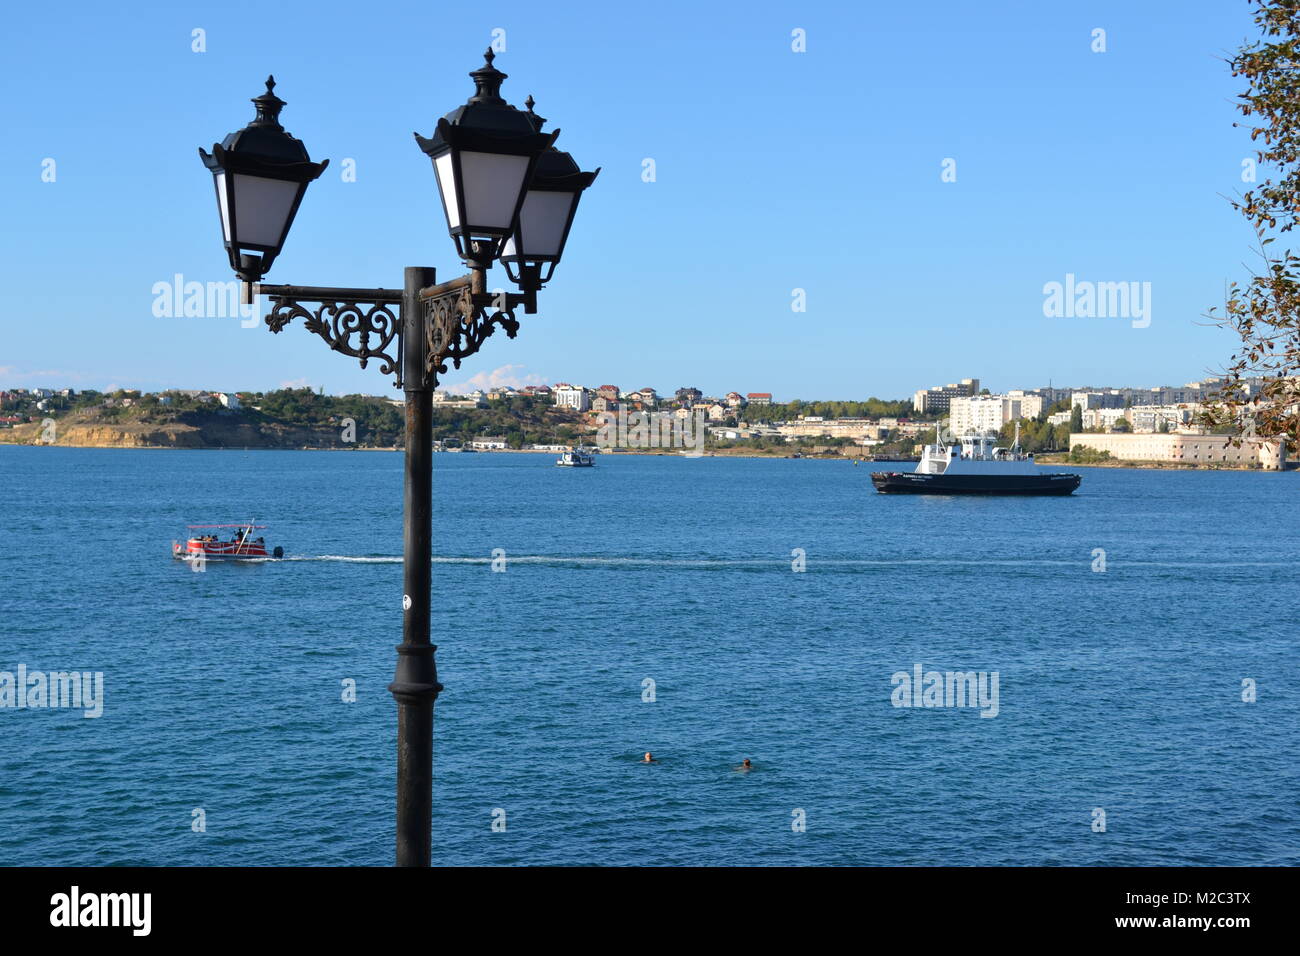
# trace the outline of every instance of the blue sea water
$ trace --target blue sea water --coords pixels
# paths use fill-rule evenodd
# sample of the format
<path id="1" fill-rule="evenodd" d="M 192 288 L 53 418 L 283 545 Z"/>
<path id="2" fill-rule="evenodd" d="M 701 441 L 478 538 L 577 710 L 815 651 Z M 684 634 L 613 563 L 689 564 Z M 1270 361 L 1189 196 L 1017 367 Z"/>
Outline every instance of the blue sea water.
<path id="1" fill-rule="evenodd" d="M 595 469 L 557 469 L 548 455 L 436 455 L 434 635 L 444 690 L 436 711 L 434 862 L 450 864 L 1300 864 L 1299 672 L 1296 569 L 1300 474 L 1089 470 L 1071 499 L 976 499 L 876 496 L 864 468 L 840 462 L 602 455 Z M 393 860 L 394 703 L 387 690 L 401 633 L 401 457 L 398 453 L 0 448 L 0 669 L 103 671 L 103 717 L 63 709 L 0 709 L 0 864 L 385 865 Z M 194 572 L 168 555 L 184 524 L 262 519 L 289 560 Z M 895 708 L 892 674 L 928 670 L 998 672 L 998 715 L 985 719 L 978 708 Z M 1242 702 L 1244 678 L 1256 681 L 1258 701 Z M 492 571 L 493 549 L 504 549 L 506 572 Z M 347 679 L 356 681 L 356 703 L 341 700 Z"/>

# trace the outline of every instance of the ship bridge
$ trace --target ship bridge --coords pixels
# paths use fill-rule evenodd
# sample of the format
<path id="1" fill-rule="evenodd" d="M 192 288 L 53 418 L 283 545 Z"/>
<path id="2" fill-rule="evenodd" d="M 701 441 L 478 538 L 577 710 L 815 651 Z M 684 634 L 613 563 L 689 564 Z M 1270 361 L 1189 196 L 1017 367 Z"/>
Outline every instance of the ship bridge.
<path id="1" fill-rule="evenodd" d="M 925 446 L 916 472 L 920 474 L 947 474 L 994 475 L 1037 474 L 1037 469 L 1031 453 L 1027 455 L 1019 451 L 1018 443 L 1012 448 L 994 448 L 995 437 L 991 435 L 965 435 L 960 440 L 960 444 L 940 443 Z"/>

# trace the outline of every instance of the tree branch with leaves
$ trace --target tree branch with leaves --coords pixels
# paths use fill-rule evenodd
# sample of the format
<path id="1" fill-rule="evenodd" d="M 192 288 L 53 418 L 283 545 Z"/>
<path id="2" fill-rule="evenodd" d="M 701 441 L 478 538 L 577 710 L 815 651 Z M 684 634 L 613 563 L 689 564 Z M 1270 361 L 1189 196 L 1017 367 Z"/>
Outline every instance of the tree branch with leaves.
<path id="1" fill-rule="evenodd" d="M 1295 227 L 1300 213 L 1300 0 L 1253 0 L 1255 22 L 1263 36 L 1245 44 L 1229 62 L 1233 77 L 1244 77 L 1248 86 L 1236 105 L 1244 120 L 1233 125 L 1250 129 L 1251 141 L 1257 144 L 1256 170 L 1268 169 L 1268 175 L 1231 203 L 1246 219 L 1256 236 L 1262 268 L 1247 281 L 1229 283 L 1222 314 L 1209 309 L 1209 317 L 1238 334 L 1241 343 L 1226 370 L 1220 392 L 1200 420 L 1211 427 L 1234 426 L 1237 440 L 1246 435 L 1285 442 L 1294 453 L 1300 433 L 1300 257 L 1290 250 L 1274 251 L 1272 245 Z M 1265 379 L 1258 388 L 1249 381 L 1254 378 Z"/>

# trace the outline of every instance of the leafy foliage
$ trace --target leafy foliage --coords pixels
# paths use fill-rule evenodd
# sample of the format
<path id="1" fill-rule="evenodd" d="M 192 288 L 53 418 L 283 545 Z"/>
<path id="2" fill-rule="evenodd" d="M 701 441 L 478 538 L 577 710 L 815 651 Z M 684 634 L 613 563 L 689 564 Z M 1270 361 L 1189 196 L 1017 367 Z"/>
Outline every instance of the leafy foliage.
<path id="1" fill-rule="evenodd" d="M 1300 0 L 1254 0 L 1254 21 L 1263 33 L 1260 39 L 1243 45 L 1229 62 L 1233 77 L 1244 77 L 1248 86 L 1236 105 L 1253 140 L 1258 146 L 1256 162 L 1271 174 L 1233 201 L 1232 206 L 1245 217 L 1256 235 L 1262 267 L 1247 283 L 1231 282 L 1222 314 L 1210 309 L 1208 315 L 1240 336 L 1239 351 L 1234 354 L 1219 395 L 1200 421 L 1211 426 L 1233 425 L 1237 438 L 1252 432 L 1263 438 L 1282 438 L 1294 452 L 1300 432 L 1300 276 L 1300 259 L 1289 249 L 1275 253 L 1268 247 L 1295 227 L 1300 208 L 1300 40 Z M 1246 378 L 1266 378 L 1262 388 L 1254 395 Z"/>
<path id="2" fill-rule="evenodd" d="M 1021 419 L 1020 445 L 1024 451 L 1034 453 L 1059 450 L 1069 446 L 1069 425 L 1054 426 L 1043 420 Z M 1011 447 L 1015 438 L 1015 421 L 1003 424 L 999 432 L 998 446 Z"/>
<path id="3" fill-rule="evenodd" d="M 1093 464 L 1110 460 L 1112 456 L 1109 451 L 1100 451 L 1087 445 L 1076 445 L 1070 450 L 1069 461 L 1075 464 Z"/>
<path id="4" fill-rule="evenodd" d="M 801 416 L 818 416 L 828 418 L 850 418 L 903 417 L 912 414 L 912 404 L 910 400 L 889 401 L 872 397 L 864 401 L 824 401 L 804 402 L 797 399 L 785 404 L 761 405 L 750 404 L 744 408 L 741 418 L 750 423 L 778 421 L 791 421 Z"/>
<path id="5" fill-rule="evenodd" d="M 552 405 L 548 399 L 525 396 L 489 401 L 486 408 L 443 408 L 434 403 L 432 415 L 432 433 L 435 440 L 459 444 L 490 436 L 504 438 L 510 448 L 519 448 L 529 444 L 569 444 L 583 435 L 583 424 L 579 413 Z M 250 397 L 268 420 L 297 425 L 331 426 L 348 417 L 356 423 L 356 434 L 367 444 L 382 446 L 401 446 L 404 442 L 404 411 L 384 399 L 360 395 L 334 396 L 316 394 L 309 389 L 286 389 Z"/>
<path id="6" fill-rule="evenodd" d="M 70 415 L 77 423 L 117 425 L 165 425 L 177 422 L 202 429 L 252 425 L 272 444 L 289 440 L 333 447 L 399 447 L 405 444 L 405 410 L 384 397 L 355 394 L 339 396 L 322 395 L 309 388 L 293 388 L 264 392 L 240 392 L 240 409 L 226 409 L 214 399 L 173 391 L 160 395 L 121 390 L 109 394 L 86 392 L 71 398 L 47 398 L 47 411 L 36 410 L 36 399 L 23 395 L 7 400 L 5 410 L 27 418 L 47 415 L 59 419 Z M 433 438 L 459 445 L 485 436 L 504 437 L 509 447 L 520 448 L 529 444 L 570 444 L 585 438 L 589 427 L 581 415 L 569 409 L 557 408 L 546 399 L 522 396 L 488 403 L 487 408 L 460 408 L 432 407 Z M 311 429 L 312 435 L 288 437 L 297 429 Z"/>

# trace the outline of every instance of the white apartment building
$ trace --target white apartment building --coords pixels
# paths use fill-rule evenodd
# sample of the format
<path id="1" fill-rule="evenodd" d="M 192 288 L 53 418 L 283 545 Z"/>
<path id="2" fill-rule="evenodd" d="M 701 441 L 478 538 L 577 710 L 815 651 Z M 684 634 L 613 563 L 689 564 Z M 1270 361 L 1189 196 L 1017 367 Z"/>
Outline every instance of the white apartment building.
<path id="1" fill-rule="evenodd" d="M 1192 423 L 1195 417 L 1201 410 L 1201 405 L 1152 405 L 1134 406 L 1128 410 L 1127 417 L 1135 432 L 1158 432 L 1163 421 L 1168 431 L 1172 431 Z"/>
<path id="2" fill-rule="evenodd" d="M 484 407 L 485 403 L 482 399 L 459 395 L 454 396 L 442 391 L 435 391 L 431 398 L 432 402 L 442 408 L 475 408 Z M 404 407 L 404 401 L 394 400 L 393 404 L 399 407 Z"/>
<path id="3" fill-rule="evenodd" d="M 1011 401 L 1017 403 L 1017 407 L 1011 410 L 1011 417 L 1007 420 L 1014 420 L 1020 418 L 1036 418 L 1043 413 L 1045 405 L 1043 396 L 1030 391 L 1020 390 L 1010 390 L 1005 396 Z"/>
<path id="4" fill-rule="evenodd" d="M 1162 422 L 1168 431 L 1174 431 L 1192 424 L 1203 407 L 1197 404 L 1183 405 L 1137 405 L 1127 408 L 1091 408 L 1081 413 L 1083 428 L 1112 428 L 1121 417 L 1128 421 L 1134 432 L 1154 433 L 1160 431 Z M 1051 425 L 1068 424 L 1073 416 L 1070 410 L 1049 415 L 1047 420 Z"/>
<path id="5" fill-rule="evenodd" d="M 1126 401 L 1125 395 L 1118 390 L 1111 389 L 1103 391 L 1078 391 L 1071 394 L 1072 407 L 1079 407 L 1084 411 L 1107 408 L 1123 408 Z"/>
<path id="6" fill-rule="evenodd" d="M 989 396 L 951 397 L 949 408 L 950 413 L 949 428 L 954 435 L 959 436 L 970 434 L 985 434 L 998 431 L 1005 420 L 1004 416 L 1005 396 Z"/>
<path id="7" fill-rule="evenodd" d="M 1043 411 L 1043 401 L 1041 396 L 1017 390 L 1004 395 L 981 395 L 965 397 L 959 396 L 950 398 L 950 413 L 949 428 L 954 435 L 961 436 L 969 433 L 982 434 L 998 431 L 1003 424 L 1023 418 L 1035 418 Z"/>
<path id="8" fill-rule="evenodd" d="M 958 383 L 950 383 L 944 386 L 920 390 L 914 393 L 913 404 L 916 413 L 943 413 L 951 410 L 951 402 L 954 398 L 976 396 L 980 389 L 979 379 L 967 378 Z"/>
<path id="9" fill-rule="evenodd" d="M 580 412 L 586 412 L 590 407 L 590 396 L 586 389 L 580 386 L 574 386 L 564 383 L 555 386 L 553 393 L 556 406 L 572 408 Z"/>
<path id="10" fill-rule="evenodd" d="M 1129 409 L 1121 408 L 1092 408 L 1082 411 L 1082 424 L 1085 429 L 1096 428 L 1113 428 L 1120 419 L 1128 420 Z"/>

